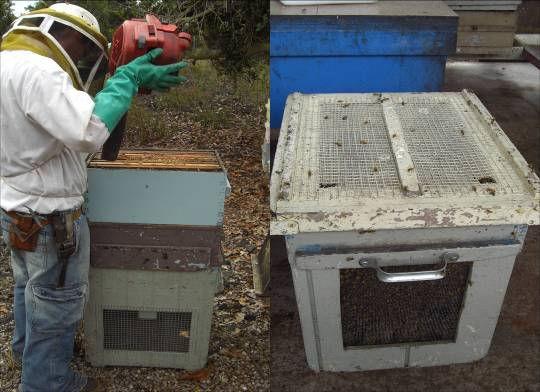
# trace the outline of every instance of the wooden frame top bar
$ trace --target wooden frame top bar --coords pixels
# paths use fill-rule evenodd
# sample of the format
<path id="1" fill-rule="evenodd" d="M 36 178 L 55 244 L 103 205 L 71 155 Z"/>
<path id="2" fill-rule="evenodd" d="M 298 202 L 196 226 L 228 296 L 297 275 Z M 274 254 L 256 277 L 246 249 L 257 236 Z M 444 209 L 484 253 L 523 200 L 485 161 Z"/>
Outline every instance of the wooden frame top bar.
<path id="1" fill-rule="evenodd" d="M 113 161 L 102 160 L 99 154 L 91 160 L 88 166 L 90 168 L 117 169 L 140 169 L 163 170 L 200 171 L 223 171 L 223 167 L 217 153 L 212 150 L 204 150 L 184 151 L 174 150 L 147 149 L 143 150 L 120 150 L 117 160 Z"/>

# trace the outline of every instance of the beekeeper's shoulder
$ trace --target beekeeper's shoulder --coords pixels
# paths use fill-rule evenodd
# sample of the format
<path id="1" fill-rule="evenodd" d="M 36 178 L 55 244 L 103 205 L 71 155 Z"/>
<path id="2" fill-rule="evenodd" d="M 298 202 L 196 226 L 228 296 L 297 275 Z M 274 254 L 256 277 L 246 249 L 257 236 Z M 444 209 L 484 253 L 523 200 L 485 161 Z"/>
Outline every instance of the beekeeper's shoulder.
<path id="1" fill-rule="evenodd" d="M 52 85 L 55 80 L 59 82 L 63 81 L 68 75 L 55 61 L 47 57 L 25 50 L 18 50 L 14 51 L 2 51 L 2 66 L 4 71 L 9 73 L 13 76 L 19 76 L 23 80 L 37 82 L 41 81 Z"/>

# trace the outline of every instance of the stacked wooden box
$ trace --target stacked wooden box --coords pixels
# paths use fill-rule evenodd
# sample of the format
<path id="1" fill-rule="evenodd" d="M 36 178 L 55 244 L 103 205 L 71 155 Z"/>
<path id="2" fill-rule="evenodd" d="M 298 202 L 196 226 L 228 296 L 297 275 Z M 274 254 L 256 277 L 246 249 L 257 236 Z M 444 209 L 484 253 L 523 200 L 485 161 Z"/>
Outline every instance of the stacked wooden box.
<path id="1" fill-rule="evenodd" d="M 521 2 L 520 0 L 446 0 L 446 3 L 459 15 L 459 21 L 457 43 L 457 53 L 467 55 L 481 55 L 510 56 L 513 52 L 513 43 L 517 25 L 517 8 Z"/>
<path id="2" fill-rule="evenodd" d="M 216 152 L 209 151 L 144 150 L 121 150 L 116 161 L 107 161 L 96 158 L 91 161 L 88 170 L 88 214 L 91 236 L 90 262 L 91 266 L 89 275 L 91 295 L 84 319 L 87 359 L 93 366 L 134 366 L 179 368 L 193 370 L 204 367 L 207 359 L 215 292 L 218 288 L 222 260 L 221 242 L 223 234 L 224 201 L 230 189 L 226 173 Z"/>

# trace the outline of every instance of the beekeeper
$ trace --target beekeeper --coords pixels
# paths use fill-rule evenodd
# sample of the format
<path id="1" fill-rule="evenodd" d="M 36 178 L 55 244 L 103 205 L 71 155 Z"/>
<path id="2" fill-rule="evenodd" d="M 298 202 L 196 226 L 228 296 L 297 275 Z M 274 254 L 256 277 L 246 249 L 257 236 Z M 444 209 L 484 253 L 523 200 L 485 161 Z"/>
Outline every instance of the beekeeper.
<path id="1" fill-rule="evenodd" d="M 99 150 L 128 108 L 139 87 L 163 90 L 181 83 L 186 79 L 176 75 L 185 63 L 162 66 L 154 66 L 151 61 L 160 55 L 162 49 L 156 49 L 117 69 L 93 100 L 87 92 L 93 80 L 104 73 L 107 65 L 107 39 L 101 34 L 97 20 L 91 13 L 75 5 L 61 3 L 20 16 L 3 37 L 0 55 L 0 202 L 3 240 L 11 247 L 11 263 L 15 282 L 13 311 L 15 324 L 12 346 L 13 357 L 22 363 L 22 378 L 19 390 L 25 392 L 100 391 L 99 383 L 72 371 L 69 366 L 73 351 L 74 337 L 88 294 L 89 246 L 89 231 L 82 207 L 87 184 L 86 156 Z"/>

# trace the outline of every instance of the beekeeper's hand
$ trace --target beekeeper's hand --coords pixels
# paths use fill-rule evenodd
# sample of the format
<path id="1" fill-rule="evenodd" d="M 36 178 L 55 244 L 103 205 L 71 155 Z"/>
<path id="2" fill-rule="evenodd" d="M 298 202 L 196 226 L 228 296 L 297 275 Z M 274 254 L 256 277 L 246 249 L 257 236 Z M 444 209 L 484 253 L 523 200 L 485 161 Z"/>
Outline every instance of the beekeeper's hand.
<path id="1" fill-rule="evenodd" d="M 160 48 L 156 48 L 144 55 L 137 58 L 136 59 L 120 68 L 124 67 L 134 73 L 137 79 L 139 87 L 143 87 L 154 90 L 162 91 L 180 84 L 186 81 L 185 77 L 177 75 L 179 71 L 187 66 L 187 62 L 179 62 L 174 64 L 157 66 L 151 62 L 160 55 L 164 51 Z"/>
<path id="2" fill-rule="evenodd" d="M 109 133 L 112 132 L 122 117 L 129 109 L 134 95 L 136 94 L 139 87 L 143 87 L 160 91 L 165 91 L 171 87 L 176 86 L 184 82 L 186 78 L 182 76 L 176 76 L 179 70 L 187 66 L 187 63 L 181 62 L 169 65 L 164 65 L 160 66 L 152 64 L 152 60 L 156 58 L 162 53 L 162 49 L 157 48 L 123 66 L 117 68 L 114 74 L 107 80 L 103 89 L 95 96 L 93 113 L 103 121 L 108 129 Z"/>

